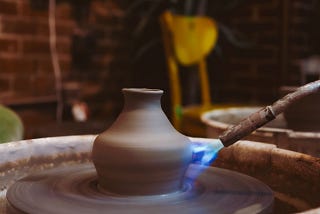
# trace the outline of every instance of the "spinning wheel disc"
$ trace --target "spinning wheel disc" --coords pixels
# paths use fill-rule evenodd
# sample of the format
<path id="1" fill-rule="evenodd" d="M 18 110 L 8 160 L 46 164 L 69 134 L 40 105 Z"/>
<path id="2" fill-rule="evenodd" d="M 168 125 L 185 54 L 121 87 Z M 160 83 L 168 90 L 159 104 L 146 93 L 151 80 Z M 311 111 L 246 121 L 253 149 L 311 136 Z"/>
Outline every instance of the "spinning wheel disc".
<path id="1" fill-rule="evenodd" d="M 111 213 L 191 213 L 235 213 L 269 213 L 272 211 L 273 197 L 272 192 L 266 185 L 255 179 L 245 175 L 228 170 L 211 167 L 207 168 L 197 165 L 190 165 L 187 172 L 183 188 L 179 191 L 162 195 L 140 196 L 129 196 L 117 195 L 100 191 L 98 186 L 95 168 L 90 164 L 86 164 L 72 167 L 62 167 L 50 170 L 26 177 L 18 181 L 10 187 L 7 193 L 7 197 L 9 204 L 8 208 L 11 212 L 36 213 L 86 214 Z"/>

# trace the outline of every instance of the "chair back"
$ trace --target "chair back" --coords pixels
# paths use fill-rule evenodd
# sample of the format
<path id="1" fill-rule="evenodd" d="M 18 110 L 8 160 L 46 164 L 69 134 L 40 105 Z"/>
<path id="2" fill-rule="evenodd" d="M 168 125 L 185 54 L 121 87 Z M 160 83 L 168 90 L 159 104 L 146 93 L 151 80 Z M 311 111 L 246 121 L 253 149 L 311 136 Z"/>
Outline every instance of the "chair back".
<path id="1" fill-rule="evenodd" d="M 171 119 L 175 128 L 179 129 L 183 111 L 182 102 L 182 97 L 181 93 L 182 91 L 179 73 L 179 65 L 189 66 L 197 65 L 200 83 L 201 97 L 201 105 L 208 106 L 211 104 L 210 93 L 210 88 L 206 63 L 206 57 L 214 47 L 216 43 L 218 34 L 217 26 L 214 20 L 208 17 L 200 16 L 191 16 L 175 15 L 168 11 L 166 11 L 161 15 L 160 19 L 163 41 L 165 50 L 166 60 L 168 68 L 171 94 L 172 112 Z"/>

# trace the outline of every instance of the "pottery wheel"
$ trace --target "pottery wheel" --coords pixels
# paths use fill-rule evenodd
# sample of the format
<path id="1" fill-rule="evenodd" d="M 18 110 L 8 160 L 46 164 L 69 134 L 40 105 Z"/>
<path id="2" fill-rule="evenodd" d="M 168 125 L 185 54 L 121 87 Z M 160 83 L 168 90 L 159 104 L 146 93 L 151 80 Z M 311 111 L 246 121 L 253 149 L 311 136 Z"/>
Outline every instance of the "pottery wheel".
<path id="1" fill-rule="evenodd" d="M 26 177 L 18 181 L 10 187 L 7 193 L 8 205 L 8 209 L 12 212 L 51 214 L 55 213 L 66 214 L 73 214 L 122 213 L 128 213 L 132 214 L 139 213 L 208 213 L 272 213 L 273 196 L 272 192 L 266 185 L 251 177 L 228 170 L 211 167 L 207 168 L 197 165 L 190 165 L 185 177 L 184 186 L 180 191 L 162 195 L 140 196 L 129 196 L 117 195 L 100 191 L 98 186 L 95 168 L 90 164 L 71 167 L 62 167 L 46 171 Z"/>

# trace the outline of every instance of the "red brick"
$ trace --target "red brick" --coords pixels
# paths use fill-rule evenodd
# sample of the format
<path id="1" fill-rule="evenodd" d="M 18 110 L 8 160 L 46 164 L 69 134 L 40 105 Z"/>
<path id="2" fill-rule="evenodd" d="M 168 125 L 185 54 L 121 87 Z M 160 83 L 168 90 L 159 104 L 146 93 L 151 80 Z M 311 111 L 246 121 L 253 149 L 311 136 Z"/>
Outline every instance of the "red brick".
<path id="1" fill-rule="evenodd" d="M 257 36 L 257 40 L 255 41 L 259 44 L 269 44 L 267 45 L 272 44 L 270 45 L 280 44 L 282 41 L 282 39 L 280 35 L 280 32 L 273 31 L 271 32 L 259 33 Z"/>
<path id="2" fill-rule="evenodd" d="M 36 69 L 38 73 L 43 75 L 48 74 L 52 74 L 54 73 L 51 59 L 45 59 L 41 60 L 38 60 L 36 64 Z M 65 78 L 68 76 L 71 70 L 71 64 L 70 60 L 60 60 L 59 63 L 62 77 Z"/>
<path id="3" fill-rule="evenodd" d="M 264 49 L 257 47 L 259 48 L 257 48 L 250 50 L 237 50 L 237 52 L 235 52 L 237 58 L 244 59 L 242 58 L 258 59 L 262 59 L 266 58 L 273 59 L 277 58 L 279 55 L 278 51 L 274 49 Z"/>
<path id="4" fill-rule="evenodd" d="M 47 59 L 37 60 L 36 64 L 36 68 L 37 72 L 42 73 L 40 74 L 47 73 L 53 73 L 53 71 L 52 62 L 50 58 Z"/>
<path id="5" fill-rule="evenodd" d="M 240 63 L 226 63 L 228 64 L 224 65 L 225 69 L 231 71 L 232 73 L 237 72 L 243 73 L 244 72 L 248 72 L 246 71 L 251 70 L 251 66 L 250 64 Z"/>
<path id="6" fill-rule="evenodd" d="M 258 64 L 256 67 L 257 71 L 260 74 L 271 76 L 274 76 L 274 74 L 280 73 L 280 64 Z"/>
<path id="7" fill-rule="evenodd" d="M 232 13 L 232 18 L 234 19 L 238 18 L 244 21 L 247 21 L 252 19 L 253 13 L 253 7 L 248 5 L 244 6 L 246 7 L 241 7 L 237 10 L 234 11 L 234 13 Z"/>
<path id="8" fill-rule="evenodd" d="M 57 19 L 61 19 L 65 20 L 68 19 L 72 19 L 73 13 L 72 8 L 70 4 L 71 3 L 64 3 L 63 2 L 59 3 L 56 7 L 56 17 Z"/>
<path id="9" fill-rule="evenodd" d="M 68 20 L 61 20 L 56 22 L 56 33 L 58 37 L 61 36 L 68 36 L 68 37 L 73 34 L 74 28 L 75 26 L 75 22 Z"/>
<path id="10" fill-rule="evenodd" d="M 94 20 L 95 23 L 116 23 L 120 20 L 124 19 L 124 11 L 119 8 L 118 4 L 115 3 L 111 1 L 104 1 L 106 2 L 98 1 L 92 1 L 91 4 L 91 10 L 92 10 L 90 18 Z"/>
<path id="11" fill-rule="evenodd" d="M 264 18 L 268 17 L 275 18 L 273 17 L 279 18 L 281 17 L 281 13 L 282 11 L 278 9 L 280 8 L 274 7 L 259 7 L 259 15 L 260 17 L 264 17 Z"/>
<path id="12" fill-rule="evenodd" d="M 250 22 L 242 23 L 238 22 L 234 23 L 234 27 L 235 26 L 243 32 L 260 32 L 258 33 L 266 32 L 275 31 L 279 25 L 279 24 L 276 19 L 272 20 L 262 21 L 254 22 Z"/>
<path id="13" fill-rule="evenodd" d="M 48 23 L 46 19 L 39 19 L 32 17 L 13 18 L 11 17 L 3 17 L 2 20 L 2 26 L 1 31 L 4 33 L 20 34 L 37 35 L 44 35 L 48 36 L 49 34 L 49 28 Z M 57 37 L 64 36 L 70 36 L 73 32 L 74 22 L 66 21 L 62 21 L 62 20 L 56 22 L 56 31 Z"/>
<path id="14" fill-rule="evenodd" d="M 27 1 L 22 1 L 20 0 L 19 3 L 19 11 L 22 16 L 28 16 L 37 17 L 43 19 L 47 19 L 48 17 L 48 10 L 47 8 L 41 9 L 35 9 L 31 8 L 30 3 Z M 72 16 L 72 9 L 69 3 L 63 2 L 58 2 L 60 3 L 56 5 L 56 12 L 55 17 L 58 19 L 70 19 Z"/>
<path id="15" fill-rule="evenodd" d="M 58 41 L 59 37 L 70 37 L 70 35 L 72 35 L 74 29 L 75 23 L 71 21 L 65 20 L 57 20 L 56 23 L 55 27 L 56 29 L 56 36 Z M 38 21 L 35 19 L 31 20 L 30 19 L 28 24 L 27 23 L 24 25 L 32 24 L 34 25 L 33 29 L 30 29 L 28 32 L 26 28 L 25 31 L 27 33 L 33 32 L 33 34 L 40 35 L 44 35 L 49 36 L 49 27 L 48 23 L 46 19 L 40 19 L 40 21 Z"/>
<path id="16" fill-rule="evenodd" d="M 18 43 L 16 39 L 12 39 L 0 38 L 0 52 L 12 53 L 16 53 L 18 50 Z"/>
<path id="17" fill-rule="evenodd" d="M 24 54 L 35 53 L 48 54 L 51 52 L 50 45 L 48 40 L 42 40 L 42 41 L 35 39 L 31 39 L 33 40 L 23 40 L 23 46 L 22 50 Z M 69 54 L 70 50 L 70 45 L 69 43 L 61 42 L 58 39 L 56 46 L 58 53 L 65 54 Z"/>
<path id="18" fill-rule="evenodd" d="M 7 91 L 11 90 L 10 89 L 10 79 L 7 77 L 0 77 L 0 91 L 1 93 Z"/>
<path id="19" fill-rule="evenodd" d="M 34 86 L 32 80 L 32 76 L 28 75 L 16 75 L 13 82 L 13 90 L 17 93 L 28 94 L 32 94 L 34 91 Z"/>
<path id="20" fill-rule="evenodd" d="M 22 44 L 23 44 L 22 48 L 23 54 L 36 53 L 50 53 L 50 49 L 48 41 L 29 40 L 24 40 Z"/>
<path id="21" fill-rule="evenodd" d="M 68 75 L 66 74 L 70 73 L 71 69 L 71 61 L 69 60 L 60 60 L 59 63 L 60 63 L 61 73 L 64 75 Z"/>
<path id="22" fill-rule="evenodd" d="M 61 39 L 59 40 L 58 38 L 56 45 L 56 46 L 58 53 L 65 54 L 70 54 L 71 42 L 72 41 L 67 40 L 69 41 L 66 41 Z"/>
<path id="23" fill-rule="evenodd" d="M 16 15 L 17 13 L 17 5 L 15 1 L 0 1 L 0 14 L 3 15 Z"/>
<path id="24" fill-rule="evenodd" d="M 23 75 L 17 76 L 14 78 L 13 85 L 13 90 L 18 94 L 25 94 L 31 97 L 32 96 L 44 96 L 54 94 L 55 88 L 55 82 L 53 74 L 43 75 L 37 75 L 33 74 L 35 75 Z"/>
<path id="25" fill-rule="evenodd" d="M 44 75 L 37 75 L 33 77 L 32 82 L 34 89 L 34 94 L 39 95 L 47 95 L 54 94 L 55 92 L 55 79 L 53 74 L 48 74 Z"/>
<path id="26" fill-rule="evenodd" d="M 33 21 L 29 19 L 23 19 L 13 18 L 3 17 L 2 22 L 2 29 L 1 29 L 3 33 L 23 34 L 36 34 L 39 26 L 39 23 Z"/>
<path id="27" fill-rule="evenodd" d="M 34 17 L 41 18 L 43 19 L 48 17 L 48 10 L 35 10 L 31 8 L 30 3 L 29 1 L 24 1 L 19 0 L 19 14 L 21 14 L 23 16 L 30 16 Z"/>
<path id="28" fill-rule="evenodd" d="M 42 35 L 48 36 L 49 34 L 49 27 L 47 22 L 42 22 L 38 24 L 37 23 L 36 34 L 37 35 L 39 35 L 44 36 Z"/>
<path id="29" fill-rule="evenodd" d="M 18 75 L 26 73 L 31 73 L 35 71 L 35 61 L 31 59 L 25 59 L 24 57 L 14 58 L 5 58 L 1 57 L 0 60 L 0 72 L 4 72 L 13 73 Z"/>

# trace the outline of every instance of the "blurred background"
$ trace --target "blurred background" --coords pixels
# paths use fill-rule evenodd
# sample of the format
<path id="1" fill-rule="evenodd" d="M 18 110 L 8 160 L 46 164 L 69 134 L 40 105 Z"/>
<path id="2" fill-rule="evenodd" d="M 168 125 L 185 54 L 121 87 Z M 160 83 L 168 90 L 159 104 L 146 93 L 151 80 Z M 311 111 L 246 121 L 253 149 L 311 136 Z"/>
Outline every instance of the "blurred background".
<path id="1" fill-rule="evenodd" d="M 122 109 L 121 87 L 136 87 L 159 88 L 165 91 L 162 102 L 163 108 L 169 118 L 173 119 L 172 113 L 173 109 L 172 88 L 167 64 L 168 56 L 165 50 L 166 44 L 160 19 L 166 10 L 174 14 L 184 16 L 205 16 L 214 22 L 216 38 L 205 57 L 210 99 L 212 104 L 237 103 L 249 105 L 267 105 L 280 98 L 282 94 L 280 88 L 284 86 L 298 86 L 310 81 L 319 79 L 319 53 L 320 49 L 318 24 L 320 17 L 318 0 L 231 0 L 227 1 L 215 0 L 194 1 L 190 0 L 57 0 L 0 0 L 0 104 L 13 111 L 23 125 L 23 139 L 62 135 L 98 133 L 107 128 Z M 183 70 L 180 78 L 183 105 L 199 102 L 201 92 L 199 78 L 194 73 L 194 64 L 189 65 L 178 63 L 179 70 Z"/>

